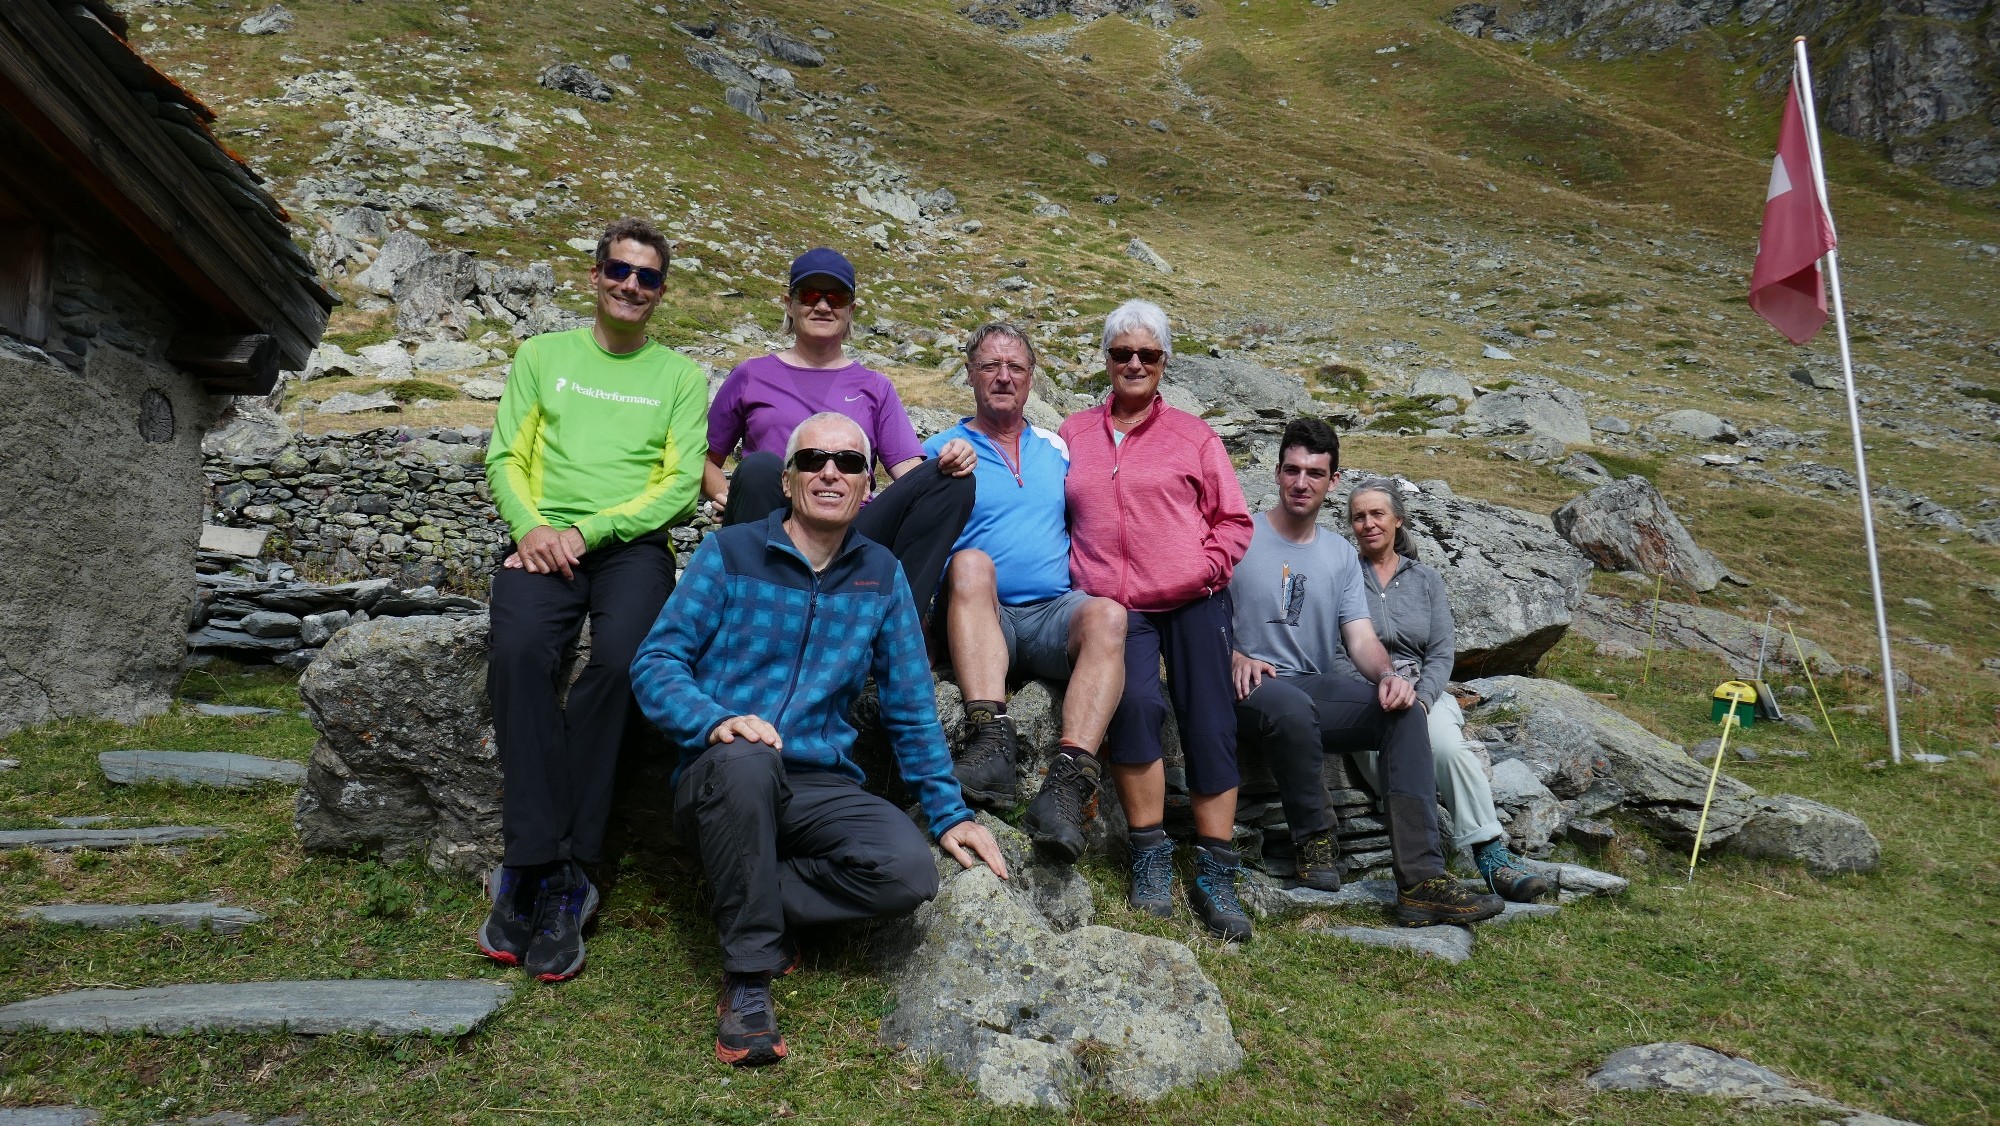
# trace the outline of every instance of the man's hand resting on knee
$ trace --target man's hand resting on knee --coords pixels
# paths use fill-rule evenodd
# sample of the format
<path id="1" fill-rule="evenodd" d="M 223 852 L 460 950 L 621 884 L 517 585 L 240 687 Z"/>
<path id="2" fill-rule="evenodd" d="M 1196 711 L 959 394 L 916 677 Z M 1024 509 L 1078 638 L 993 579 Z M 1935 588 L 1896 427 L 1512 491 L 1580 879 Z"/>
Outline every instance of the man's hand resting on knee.
<path id="1" fill-rule="evenodd" d="M 1008 879 L 1007 866 L 996 840 L 986 828 L 973 819 L 955 824 L 939 837 L 938 842 L 941 848 L 964 868 L 968 869 L 981 861 L 1001 879 Z"/>
<path id="2" fill-rule="evenodd" d="M 748 742 L 765 744 L 781 752 L 783 745 L 782 738 L 773 725 L 753 713 L 729 718 L 716 726 L 708 735 L 708 744 L 732 743 L 740 738 Z"/>
<path id="3" fill-rule="evenodd" d="M 573 568 L 579 564 L 586 550 L 586 545 L 582 535 L 574 528 L 566 528 L 559 532 L 543 524 L 531 530 L 518 542 L 516 551 L 503 562 L 503 567 L 527 570 L 535 574 L 560 573 L 565 580 L 573 578 Z"/>

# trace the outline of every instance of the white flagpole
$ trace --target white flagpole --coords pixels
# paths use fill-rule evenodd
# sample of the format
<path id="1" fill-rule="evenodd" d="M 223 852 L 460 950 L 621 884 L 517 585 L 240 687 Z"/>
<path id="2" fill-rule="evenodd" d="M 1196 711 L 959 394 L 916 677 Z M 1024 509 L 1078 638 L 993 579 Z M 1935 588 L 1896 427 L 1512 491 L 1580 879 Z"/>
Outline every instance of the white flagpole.
<path id="1" fill-rule="evenodd" d="M 1893 762 L 1902 763 L 1894 674 L 1888 629 L 1857 396 L 1844 309 L 1836 249 L 1829 250 L 1825 257 L 1843 376 L 1861 503 L 1861 510 L 1879 643 L 1889 737 Z M 1816 192 L 1830 227 L 1833 223 L 1819 142 L 1805 36 L 1795 38 L 1795 64 Z"/>

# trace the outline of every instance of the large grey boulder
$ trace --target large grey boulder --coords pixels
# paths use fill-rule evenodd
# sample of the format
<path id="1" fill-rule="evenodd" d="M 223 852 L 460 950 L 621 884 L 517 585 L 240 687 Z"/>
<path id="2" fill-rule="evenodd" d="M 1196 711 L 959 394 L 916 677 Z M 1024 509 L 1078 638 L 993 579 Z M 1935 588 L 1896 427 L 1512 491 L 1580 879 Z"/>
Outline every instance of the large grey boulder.
<path id="1" fill-rule="evenodd" d="M 614 94 L 609 85 L 590 69 L 573 62 L 551 64 L 538 75 L 537 84 L 545 88 L 606 104 L 614 99 Z"/>
<path id="2" fill-rule="evenodd" d="M 1616 809 L 1676 843 L 1693 840 L 1708 784 L 1709 771 L 1678 747 L 1571 686 L 1554 681 L 1507 676 L 1470 681 L 1467 686 L 1484 699 L 1466 715 L 1469 723 L 1486 725 L 1501 736 L 1501 746 L 1491 750 L 1496 765 L 1511 758 L 1523 760 L 1558 799 L 1574 803 L 1572 816 L 1589 818 Z M 1716 845 L 1734 836 L 1752 815 L 1755 790 L 1723 774 L 1718 780 L 1704 839 Z"/>
<path id="3" fill-rule="evenodd" d="M 1296 412 L 1310 402 L 1302 377 L 1235 357 L 1218 358 L 1198 353 L 1174 353 L 1167 362 L 1164 383 L 1186 390 L 1207 407 L 1236 411 L 1247 410 L 1270 410 L 1288 413 Z"/>
<path id="4" fill-rule="evenodd" d="M 485 688 L 488 619 L 482 614 L 457 619 L 383 617 L 348 626 L 332 638 L 300 679 L 300 691 L 319 736 L 298 801 L 295 821 L 302 843 L 309 851 L 378 852 L 392 861 L 416 854 L 438 869 L 480 872 L 499 858 L 501 781 Z"/>
<path id="5" fill-rule="evenodd" d="M 213 426 L 202 436 L 201 451 L 204 455 L 267 462 L 293 441 L 292 432 L 278 412 L 259 399 L 240 397 L 235 399 Z"/>
<path id="6" fill-rule="evenodd" d="M 1151 1101 L 1178 1087 L 1233 1072 L 1243 1059 L 1220 994 L 1187 946 L 1167 940 L 1092 925 L 1059 932 L 1028 899 L 982 867 L 956 874 L 913 919 L 919 940 L 890 968 L 888 980 L 897 1008 L 881 1022 L 881 1037 L 925 1059 L 935 1059 L 974 1082 L 989 1101 L 1063 1108 L 1075 1088 L 1098 1087 L 1129 1099 Z"/>
<path id="7" fill-rule="evenodd" d="M 1652 421 L 1652 426 L 1661 431 L 1701 441 L 1735 443 L 1740 436 L 1736 428 L 1725 420 L 1709 412 L 1696 409 L 1681 409 L 1657 415 Z"/>
<path id="8" fill-rule="evenodd" d="M 1634 602 L 1594 594 L 1583 597 L 1572 622 L 1576 633 L 1601 645 L 1636 654 L 1650 644 L 1662 649 L 1681 649 L 1708 652 L 1720 657 L 1737 675 L 1748 676 L 1755 674 L 1759 647 L 1763 644 L 1765 669 L 1799 669 L 1797 651 L 1802 651 L 1815 676 L 1830 676 L 1840 673 L 1842 664 L 1810 638 L 1800 635 L 1796 652 L 1790 636 L 1782 626 L 1774 625 L 1768 639 L 1764 635 L 1764 626 L 1717 609 L 1661 600 L 1656 611 L 1652 599 Z"/>
<path id="9" fill-rule="evenodd" d="M 1849 813 L 1805 798 L 1782 794 L 1759 797 L 1752 801 L 1752 814 L 1728 845 L 1729 851 L 1746 856 L 1800 861 L 1813 873 L 1821 876 L 1872 872 L 1880 867 L 1881 846 L 1863 820 Z"/>
<path id="10" fill-rule="evenodd" d="M 1441 571 L 1455 622 L 1456 678 L 1529 672 L 1569 628 L 1572 611 L 1583 597 L 1592 568 L 1589 560 L 1555 533 L 1546 516 L 1458 496 L 1441 479 L 1414 483 L 1398 480 L 1410 519 L 1406 528 L 1420 559 Z M 1238 472 L 1253 512 L 1266 509 L 1277 500 L 1272 466 L 1259 463 Z M 1345 469 L 1320 519 L 1320 526 L 1348 536 L 1344 517 L 1347 495 L 1365 472 Z"/>
<path id="11" fill-rule="evenodd" d="M 1727 1100 L 1746 1109 L 1791 1109 L 1817 1111 L 1841 1116 L 1846 1126 L 1915 1126 L 1844 1106 L 1796 1087 L 1784 1077 L 1749 1060 L 1685 1042 L 1661 1042 L 1620 1049 L 1585 1080 L 1593 1088 L 1612 1091 L 1662 1091 Z"/>
<path id="12" fill-rule="evenodd" d="M 107 781 L 115 785 L 150 783 L 244 789 L 266 784 L 299 784 L 306 778 L 306 767 L 299 763 L 231 752 L 181 752 L 146 750 L 118 750 L 99 753 L 98 764 Z"/>
<path id="13" fill-rule="evenodd" d="M 396 326 L 399 334 L 412 339 L 426 339 L 441 336 L 462 340 L 470 323 L 464 302 L 476 291 L 475 259 L 471 252 L 462 249 L 427 254 L 397 279 L 392 296 L 396 304 Z"/>
<path id="14" fill-rule="evenodd" d="M 1530 434 L 1570 445 L 1588 445 L 1594 440 L 1581 397 L 1567 388 L 1514 387 L 1481 396 L 1466 411 L 1468 422 L 1478 424 L 1491 434 Z"/>
<path id="15" fill-rule="evenodd" d="M 1663 575 L 1702 593 L 1716 588 L 1725 572 L 1714 556 L 1698 546 L 1649 480 L 1635 475 L 1598 487 L 1562 505 L 1551 516 L 1556 531 L 1607 571 L 1638 571 L 1650 575 Z"/>
<path id="16" fill-rule="evenodd" d="M 422 260 L 433 253 L 427 241 L 417 234 L 406 229 L 400 229 L 388 235 L 373 263 L 354 278 L 356 284 L 374 294 L 386 297 L 392 295 L 399 280 Z"/>
<path id="17" fill-rule="evenodd" d="M 0 1008 L 0 1031 L 178 1034 L 183 1033 L 232 1033 L 312 1035 L 347 1033 L 379 1037 L 415 1035 L 463 1035 L 477 1029 L 510 996 L 512 984 L 487 980 L 317 980 L 178 985 L 143 989 L 87 989 L 27 1000 Z"/>

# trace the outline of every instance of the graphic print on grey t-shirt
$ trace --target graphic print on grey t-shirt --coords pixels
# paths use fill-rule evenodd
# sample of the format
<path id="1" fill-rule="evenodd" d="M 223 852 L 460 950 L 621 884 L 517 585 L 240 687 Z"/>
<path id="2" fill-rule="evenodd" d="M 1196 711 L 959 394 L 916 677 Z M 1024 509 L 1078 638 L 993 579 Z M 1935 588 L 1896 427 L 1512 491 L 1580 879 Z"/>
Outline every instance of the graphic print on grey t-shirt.
<path id="1" fill-rule="evenodd" d="M 1292 572 L 1288 560 L 1284 567 L 1280 601 L 1284 608 L 1282 616 L 1268 620 L 1270 624 L 1277 624 L 1293 627 L 1298 626 L 1304 602 L 1308 576 Z"/>

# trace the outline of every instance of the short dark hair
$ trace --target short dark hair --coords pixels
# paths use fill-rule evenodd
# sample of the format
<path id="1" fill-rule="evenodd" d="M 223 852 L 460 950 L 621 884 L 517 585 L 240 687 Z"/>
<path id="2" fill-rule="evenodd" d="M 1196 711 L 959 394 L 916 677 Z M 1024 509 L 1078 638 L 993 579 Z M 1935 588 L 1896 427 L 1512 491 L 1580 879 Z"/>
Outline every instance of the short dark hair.
<path id="1" fill-rule="evenodd" d="M 1310 454 L 1331 454 L 1329 469 L 1336 473 L 1339 469 L 1339 438 L 1333 428 L 1321 419 L 1301 415 L 1288 423 L 1280 441 L 1279 454 L 1281 462 L 1285 451 L 1294 447 L 1302 447 Z"/>
<path id="2" fill-rule="evenodd" d="M 996 336 L 1014 340 L 1021 344 L 1026 351 L 1030 368 L 1038 367 L 1038 354 L 1033 342 L 1023 330 L 1009 323 L 1001 322 L 989 322 L 974 330 L 963 347 L 968 368 L 981 347 L 990 339 Z"/>
<path id="3" fill-rule="evenodd" d="M 598 241 L 595 253 L 595 262 L 601 265 L 609 259 L 612 245 L 617 241 L 630 240 L 651 247 L 659 254 L 661 270 L 668 268 L 671 252 L 671 243 L 659 230 L 646 221 L 627 215 L 609 223 Z"/>

